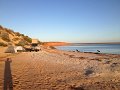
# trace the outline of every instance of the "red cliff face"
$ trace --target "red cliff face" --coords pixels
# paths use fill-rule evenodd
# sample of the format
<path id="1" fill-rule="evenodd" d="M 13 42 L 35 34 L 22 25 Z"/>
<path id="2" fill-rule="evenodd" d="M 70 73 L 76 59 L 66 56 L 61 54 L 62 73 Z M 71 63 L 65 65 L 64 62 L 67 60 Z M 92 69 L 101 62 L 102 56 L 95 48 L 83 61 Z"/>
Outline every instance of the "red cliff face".
<path id="1" fill-rule="evenodd" d="M 70 43 L 62 42 L 47 42 L 43 45 L 48 46 L 61 46 L 68 45 Z"/>

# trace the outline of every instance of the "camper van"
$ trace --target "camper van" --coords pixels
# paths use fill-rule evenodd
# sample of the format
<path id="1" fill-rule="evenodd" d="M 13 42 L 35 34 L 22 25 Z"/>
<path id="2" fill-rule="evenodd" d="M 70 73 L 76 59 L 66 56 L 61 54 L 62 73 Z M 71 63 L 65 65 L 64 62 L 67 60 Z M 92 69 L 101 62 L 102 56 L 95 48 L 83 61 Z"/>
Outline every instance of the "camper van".
<path id="1" fill-rule="evenodd" d="M 39 41 L 36 39 L 32 39 L 32 43 L 28 46 L 25 46 L 24 45 L 25 51 L 29 52 L 34 51 L 38 52 L 36 51 L 40 51 Z"/>
<path id="2" fill-rule="evenodd" d="M 39 43 L 40 42 L 36 39 L 32 39 L 31 47 L 31 51 L 36 51 L 36 52 L 40 50 Z"/>

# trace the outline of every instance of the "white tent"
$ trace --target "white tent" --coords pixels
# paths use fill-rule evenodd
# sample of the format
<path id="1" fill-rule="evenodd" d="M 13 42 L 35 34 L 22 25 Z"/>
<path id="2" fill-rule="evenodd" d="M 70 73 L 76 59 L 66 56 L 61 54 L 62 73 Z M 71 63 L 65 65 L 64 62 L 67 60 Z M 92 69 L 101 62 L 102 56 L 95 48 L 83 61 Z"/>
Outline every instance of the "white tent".
<path id="1" fill-rule="evenodd" d="M 14 46 L 8 46 L 8 47 L 5 52 L 6 53 L 16 53 L 17 51 Z"/>
<path id="2" fill-rule="evenodd" d="M 8 46 L 8 47 L 5 52 L 6 53 L 17 53 L 19 51 L 24 51 L 24 48 L 21 46 L 15 46 L 17 47 L 13 46 Z"/>
<path id="3" fill-rule="evenodd" d="M 16 45 L 15 50 L 20 51 L 24 51 L 25 49 L 21 46 L 17 46 Z"/>

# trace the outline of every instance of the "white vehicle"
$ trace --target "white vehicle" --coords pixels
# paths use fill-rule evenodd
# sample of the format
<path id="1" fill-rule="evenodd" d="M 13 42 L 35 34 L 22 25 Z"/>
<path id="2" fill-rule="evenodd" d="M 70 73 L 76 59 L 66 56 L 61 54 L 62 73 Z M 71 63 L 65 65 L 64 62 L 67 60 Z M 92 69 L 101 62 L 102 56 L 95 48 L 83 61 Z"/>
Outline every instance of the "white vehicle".
<path id="1" fill-rule="evenodd" d="M 37 51 L 35 52 L 40 51 L 40 48 L 38 44 L 39 44 L 37 39 L 32 39 L 31 50 L 32 51 Z"/>
<path id="2" fill-rule="evenodd" d="M 40 51 L 40 47 L 38 46 L 32 46 L 31 49 L 31 51 L 37 51 L 35 52 Z"/>

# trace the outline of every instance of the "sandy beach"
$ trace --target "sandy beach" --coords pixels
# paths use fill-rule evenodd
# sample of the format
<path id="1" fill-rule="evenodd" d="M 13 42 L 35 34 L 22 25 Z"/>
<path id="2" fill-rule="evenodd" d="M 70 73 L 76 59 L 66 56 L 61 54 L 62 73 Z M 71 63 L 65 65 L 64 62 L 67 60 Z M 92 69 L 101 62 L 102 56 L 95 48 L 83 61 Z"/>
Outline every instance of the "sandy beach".
<path id="1" fill-rule="evenodd" d="M 119 90 L 120 88 L 120 55 L 106 54 L 85 53 L 68 51 L 64 51 L 48 49 L 47 49 L 37 52 L 25 52 L 17 54 L 11 57 L 10 56 L 2 58 L 0 58 L 0 90 L 7 90 L 5 89 L 16 90 Z"/>
<path id="2" fill-rule="evenodd" d="M 0 0 L 0 54 L 0 90 L 120 90 L 120 0 Z"/>

